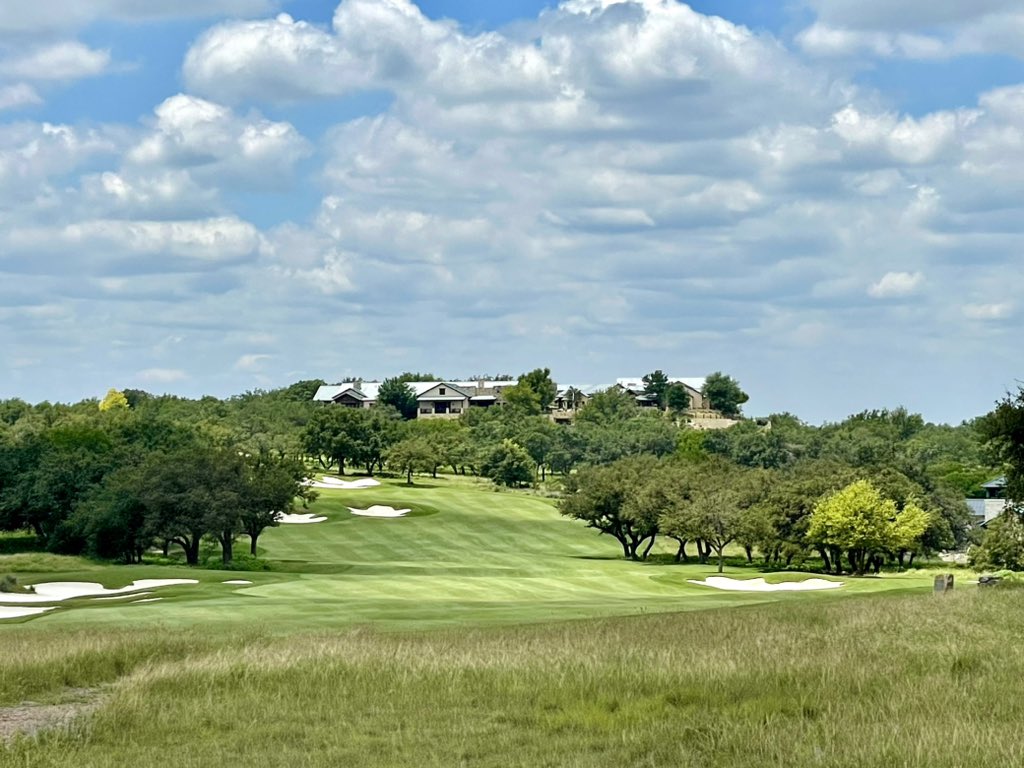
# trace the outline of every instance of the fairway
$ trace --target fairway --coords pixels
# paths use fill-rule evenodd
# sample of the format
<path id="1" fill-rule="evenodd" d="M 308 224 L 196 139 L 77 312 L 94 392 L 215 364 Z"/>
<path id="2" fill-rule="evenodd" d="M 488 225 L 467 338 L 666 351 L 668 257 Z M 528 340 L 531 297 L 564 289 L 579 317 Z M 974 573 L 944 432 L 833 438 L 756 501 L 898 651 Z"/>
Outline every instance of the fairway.
<path id="1" fill-rule="evenodd" d="M 164 566 L 97 566 L 69 558 L 75 569 L 64 572 L 33 572 L 29 555 L 0 561 L 0 572 L 20 561 L 29 565 L 16 573 L 23 583 L 84 580 L 119 588 L 135 579 L 190 577 L 201 581 L 196 585 L 163 588 L 152 595 L 163 599 L 149 604 L 81 598 L 63 603 L 45 616 L 4 621 L 0 633 L 22 626 L 65 628 L 84 626 L 113 628 L 161 625 L 227 630 L 246 625 L 281 633 L 361 625 L 399 629 L 456 627 L 696 610 L 779 601 L 813 601 L 866 592 L 928 588 L 928 572 L 849 580 L 839 590 L 804 594 L 727 592 L 687 583 L 715 573 L 713 565 L 676 565 L 663 558 L 649 564 L 624 561 L 618 543 L 558 514 L 551 500 L 524 493 L 496 492 L 490 484 L 457 477 L 421 478 L 415 486 L 388 479 L 379 487 L 355 490 L 324 489 L 308 511 L 327 518 L 327 522 L 269 528 L 259 540 L 260 555 L 274 567 L 271 572 L 245 572 L 251 586 L 224 585 L 240 573 Z M 352 515 L 347 507 L 364 508 L 376 503 L 412 510 L 403 518 L 371 518 Z M 768 581 L 806 578 L 806 574 L 769 574 Z M 726 571 L 740 577 L 759 576 L 754 567 Z"/>

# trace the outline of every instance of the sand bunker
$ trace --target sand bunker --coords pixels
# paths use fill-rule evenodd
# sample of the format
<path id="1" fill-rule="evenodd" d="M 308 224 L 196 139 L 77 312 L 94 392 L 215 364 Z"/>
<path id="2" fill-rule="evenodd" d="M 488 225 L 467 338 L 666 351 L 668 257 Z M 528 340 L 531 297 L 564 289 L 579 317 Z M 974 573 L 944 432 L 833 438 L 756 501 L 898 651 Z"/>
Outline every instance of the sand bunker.
<path id="1" fill-rule="evenodd" d="M 396 509 L 390 506 L 374 505 L 366 509 L 348 508 L 353 515 L 386 518 L 394 518 L 403 517 L 411 511 L 410 509 Z"/>
<path id="2" fill-rule="evenodd" d="M 164 599 L 160 597 L 150 598 L 139 600 L 134 601 L 132 604 L 150 603 L 162 600 Z"/>
<path id="3" fill-rule="evenodd" d="M 814 578 L 803 581 L 795 582 L 767 583 L 764 578 L 744 579 L 735 579 L 719 576 L 709 576 L 703 581 L 689 580 L 689 583 L 723 590 L 753 592 L 800 591 L 835 589 L 843 586 L 843 583 Z"/>
<path id="4" fill-rule="evenodd" d="M 0 606 L 0 620 L 25 617 L 27 616 L 38 615 L 55 609 L 51 607 L 32 608 Z"/>
<path id="5" fill-rule="evenodd" d="M 251 585 L 253 582 L 246 580 L 230 580 L 221 582 L 226 585 Z"/>
<path id="6" fill-rule="evenodd" d="M 318 481 L 307 478 L 304 482 L 305 485 L 316 488 L 327 489 L 353 490 L 370 488 L 379 486 L 380 482 L 372 478 L 362 478 L 350 481 L 346 481 L 338 478 L 324 476 L 322 480 Z"/>
<path id="7" fill-rule="evenodd" d="M 199 584 L 198 580 L 190 579 L 148 579 L 134 581 L 131 585 L 117 589 L 108 589 L 97 583 L 79 582 L 58 582 L 34 584 L 35 593 L 0 593 L 0 603 L 42 603 L 59 602 L 79 597 L 91 597 L 107 595 L 117 595 L 160 587 L 189 584 Z"/>
<path id="8" fill-rule="evenodd" d="M 326 521 L 328 517 L 318 516 L 313 513 L 292 514 L 278 513 L 277 521 L 282 524 L 303 524 L 318 523 Z"/>

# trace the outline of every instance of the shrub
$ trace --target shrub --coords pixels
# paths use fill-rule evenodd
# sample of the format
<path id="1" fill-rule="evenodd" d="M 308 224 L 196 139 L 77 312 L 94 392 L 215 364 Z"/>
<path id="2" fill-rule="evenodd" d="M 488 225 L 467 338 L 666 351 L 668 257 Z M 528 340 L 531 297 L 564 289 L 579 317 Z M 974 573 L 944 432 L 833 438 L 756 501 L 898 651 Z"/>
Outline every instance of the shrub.
<path id="1" fill-rule="evenodd" d="M 265 560 L 248 554 L 240 554 L 234 555 L 231 563 L 227 564 L 223 563 L 219 555 L 207 557 L 202 563 L 203 568 L 211 570 L 234 571 L 247 571 L 251 572 L 268 571 L 272 570 L 272 564 Z"/>

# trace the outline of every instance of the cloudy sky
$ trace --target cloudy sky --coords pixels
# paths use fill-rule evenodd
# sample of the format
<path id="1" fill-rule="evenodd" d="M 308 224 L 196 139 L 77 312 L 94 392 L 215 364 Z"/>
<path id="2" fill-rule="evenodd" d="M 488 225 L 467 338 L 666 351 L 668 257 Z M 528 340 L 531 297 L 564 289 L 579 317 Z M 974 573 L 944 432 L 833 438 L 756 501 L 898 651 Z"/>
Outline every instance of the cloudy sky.
<path id="1" fill-rule="evenodd" d="M 223 395 L 310 378 L 383 377 L 409 368 L 457 378 L 549 366 L 562 383 L 595 384 L 660 368 L 680 377 L 729 372 L 751 393 L 751 414 L 789 410 L 810 421 L 834 420 L 864 408 L 906 406 L 931 420 L 956 422 L 982 413 L 1024 374 L 1024 11 L 1019 0 L 701 0 L 690 6 L 671 0 L 502 0 L 61 0 L 4 4 L 0 38 L 0 397 L 63 401 L 102 395 L 111 385 L 190 395 Z"/>

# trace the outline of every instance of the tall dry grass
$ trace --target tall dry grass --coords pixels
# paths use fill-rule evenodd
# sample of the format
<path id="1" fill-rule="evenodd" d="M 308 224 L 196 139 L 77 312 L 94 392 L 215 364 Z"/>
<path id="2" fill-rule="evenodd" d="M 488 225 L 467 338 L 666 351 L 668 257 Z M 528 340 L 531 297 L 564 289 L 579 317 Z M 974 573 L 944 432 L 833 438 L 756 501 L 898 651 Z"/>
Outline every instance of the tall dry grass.
<path id="1" fill-rule="evenodd" d="M 478 631 L 386 635 L 368 631 L 285 639 L 256 637 L 207 639 L 200 635 L 139 636 L 133 649 L 132 633 L 72 637 L 40 635 L 0 661 L 0 680 L 35 680 L 50 692 L 82 662 L 95 679 L 119 675 L 106 704 L 73 732 L 51 733 L 0 752 L 0 764 L 24 766 L 119 766 L 244 764 L 250 766 L 814 766 L 1007 766 L 1024 764 L 1022 718 L 1024 591 L 996 590 L 933 596 L 784 603 L 764 607 Z"/>

